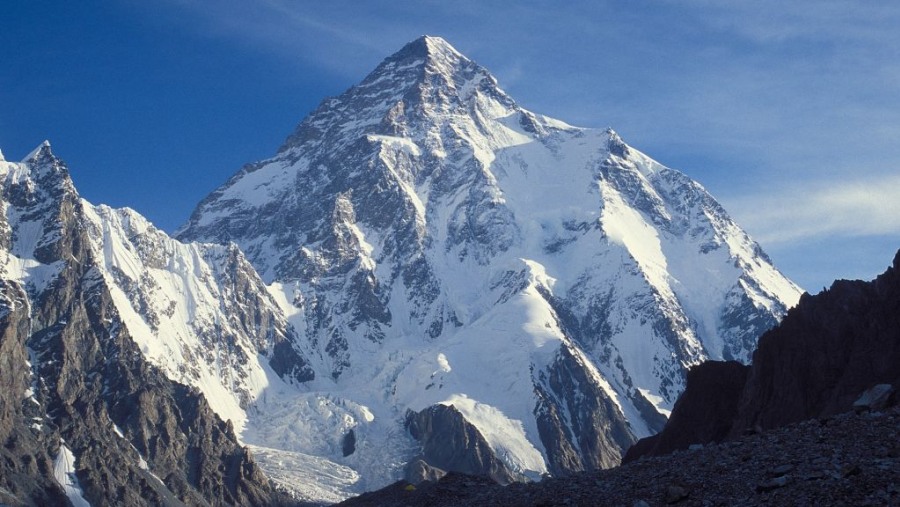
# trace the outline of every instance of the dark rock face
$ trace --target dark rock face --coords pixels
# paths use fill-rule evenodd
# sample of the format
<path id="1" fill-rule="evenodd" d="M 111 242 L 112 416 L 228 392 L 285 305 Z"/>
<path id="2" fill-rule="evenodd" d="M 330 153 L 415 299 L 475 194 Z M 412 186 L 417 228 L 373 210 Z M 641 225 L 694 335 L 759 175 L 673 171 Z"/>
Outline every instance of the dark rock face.
<path id="1" fill-rule="evenodd" d="M 626 462 L 645 455 L 663 454 L 695 444 L 701 444 L 736 437 L 746 432 L 766 430 L 813 418 L 826 417 L 851 410 L 864 392 L 878 385 L 900 386 L 900 251 L 890 268 L 872 282 L 838 280 L 829 289 L 815 296 L 805 294 L 797 306 L 789 311 L 782 323 L 762 336 L 749 368 L 713 362 L 703 364 L 693 370 L 686 390 L 677 403 L 668 424 L 661 434 L 642 440 L 626 453 Z M 896 403 L 896 399 L 889 398 L 881 404 Z"/>
<path id="2" fill-rule="evenodd" d="M 342 443 L 342 453 L 344 457 L 349 456 L 355 452 L 356 448 L 356 437 L 355 432 L 352 428 L 344 437 Z"/>
<path id="3" fill-rule="evenodd" d="M 6 504 L 64 505 L 68 501 L 54 479 L 52 461 L 64 444 L 75 457 L 75 474 L 85 499 L 93 505 L 214 505 L 281 504 L 284 499 L 277 495 L 244 448 L 240 447 L 230 425 L 218 419 L 200 394 L 169 380 L 146 361 L 126 329 L 89 249 L 82 201 L 77 196 L 62 162 L 55 158 L 46 145 L 30 162 L 32 178 L 1 182 L 4 200 L 14 206 L 19 220 L 46 218 L 34 251 L 35 259 L 58 270 L 45 287 L 4 279 L 15 274 L 5 273 L 0 288 L 0 362 L 0 441 L 0 483 Z M 5 255 L 22 248 L 12 230 Z M 3 229 L 11 231 L 10 224 L 4 220 Z"/>
<path id="4" fill-rule="evenodd" d="M 622 462 L 626 463 L 640 456 L 667 454 L 680 449 L 686 449 L 693 444 L 704 444 L 720 441 L 726 437 L 731 429 L 729 422 L 737 413 L 738 404 L 750 367 L 734 361 L 723 362 L 709 361 L 691 368 L 688 373 L 686 390 L 676 403 L 664 431 L 656 435 L 641 440 L 627 451 Z"/>
<path id="5" fill-rule="evenodd" d="M 416 413 L 409 413 L 407 421 L 407 427 L 413 437 L 422 444 L 422 453 L 419 459 L 431 468 L 474 475 L 481 475 L 489 477 L 501 484 L 506 484 L 523 479 L 508 469 L 496 456 L 485 439 L 475 427 L 469 423 L 459 411 L 451 405 L 435 405 Z"/>
<path id="6" fill-rule="evenodd" d="M 405 469 L 405 481 L 415 485 L 425 481 L 429 481 L 433 482 L 438 480 L 447 475 L 446 471 L 437 468 L 430 465 L 420 458 L 418 458 L 408 463 Z"/>
<path id="7" fill-rule="evenodd" d="M 798 306 L 791 310 L 780 325 L 760 338 L 732 434 L 756 427 L 767 429 L 813 417 L 827 416 L 850 410 L 860 394 L 877 384 L 899 385 L 900 379 L 900 251 L 890 268 L 872 282 L 838 280 L 827 290 L 815 296 L 803 295 Z"/>
<path id="8" fill-rule="evenodd" d="M 18 285 L 2 280 L 0 284 L 0 357 L 0 472 L 0 504 L 51 505 L 62 505 L 66 502 L 64 492 L 53 479 L 53 461 L 50 452 L 59 443 L 43 431 L 36 431 L 29 427 L 29 422 L 42 414 L 36 405 L 22 396 L 30 386 L 30 370 L 27 365 L 28 357 L 25 341 L 28 334 L 28 312 L 27 297 Z"/>
<path id="9" fill-rule="evenodd" d="M 269 364 L 278 375 L 289 381 L 304 382 L 313 380 L 315 375 L 307 360 L 294 348 L 295 332 L 280 316 L 276 317 L 267 305 L 268 294 L 255 270 L 246 259 L 235 244 L 228 244 L 222 268 L 229 276 L 222 277 L 224 294 L 227 300 L 237 302 L 223 309 L 230 317 L 243 334 L 252 338 L 258 353 L 269 356 Z"/>
<path id="10" fill-rule="evenodd" d="M 589 379 L 588 368 L 584 360 L 564 347 L 547 373 L 540 373 L 535 386 L 539 401 L 535 411 L 541 440 L 547 451 L 550 472 L 555 476 L 564 476 L 576 470 L 591 470 L 615 466 L 621 459 L 618 449 L 626 449 L 635 442 L 635 438 L 624 416 L 607 394 Z M 591 390 L 587 393 L 581 391 L 587 387 Z"/>

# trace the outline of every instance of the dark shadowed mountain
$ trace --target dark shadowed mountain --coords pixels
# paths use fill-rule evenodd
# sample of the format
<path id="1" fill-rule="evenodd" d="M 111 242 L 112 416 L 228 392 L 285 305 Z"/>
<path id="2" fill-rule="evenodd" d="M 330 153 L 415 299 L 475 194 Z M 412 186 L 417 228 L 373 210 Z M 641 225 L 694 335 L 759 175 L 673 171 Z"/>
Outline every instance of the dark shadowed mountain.
<path id="1" fill-rule="evenodd" d="M 814 296 L 805 294 L 795 308 L 791 309 L 780 324 L 762 336 L 750 367 L 734 363 L 708 362 L 693 368 L 689 373 L 687 388 L 676 404 L 669 421 L 662 433 L 642 440 L 628 451 L 626 462 L 642 456 L 664 454 L 696 444 L 704 444 L 737 437 L 748 432 L 763 431 L 809 419 L 826 417 L 851 410 L 858 400 L 857 409 L 897 403 L 897 391 L 900 386 L 900 251 L 890 268 L 871 282 L 838 280 L 828 289 Z"/>

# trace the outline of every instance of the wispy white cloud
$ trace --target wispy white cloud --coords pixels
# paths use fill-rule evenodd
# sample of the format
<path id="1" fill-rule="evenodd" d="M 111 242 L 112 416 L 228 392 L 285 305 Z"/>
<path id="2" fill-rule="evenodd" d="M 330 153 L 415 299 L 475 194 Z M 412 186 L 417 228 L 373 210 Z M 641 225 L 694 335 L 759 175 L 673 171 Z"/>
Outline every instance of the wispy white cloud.
<path id="1" fill-rule="evenodd" d="M 900 174 L 864 181 L 836 181 L 793 186 L 746 196 L 728 203 L 732 215 L 763 244 L 778 246 L 791 243 L 800 243 L 828 237 L 840 237 L 857 238 L 871 236 L 896 235 L 900 247 Z"/>
<path id="2" fill-rule="evenodd" d="M 394 47 L 385 44 L 396 31 L 395 24 L 367 23 L 366 14 L 371 4 L 363 3 L 332 2 L 315 4 L 285 0 L 219 0 L 215 2 L 197 2 L 190 0 L 164 0 L 163 4 L 176 13 L 165 22 L 175 21 L 188 25 L 191 30 L 267 56 L 284 70 L 284 74 L 307 71 L 311 67 L 317 67 L 327 72 L 345 77 L 358 78 L 361 71 L 373 66 Z M 152 7 L 142 2 L 133 2 L 135 6 L 151 15 L 159 15 L 162 10 L 156 2 Z"/>
<path id="3" fill-rule="evenodd" d="M 859 2 L 855 0 L 797 0 L 790 2 L 775 0 L 760 0 L 753 2 L 738 0 L 666 0 L 671 4 L 702 10 L 704 22 L 735 35 L 744 37 L 759 43 L 779 43 L 798 38 L 812 38 L 830 40 L 883 42 L 886 37 L 897 38 L 896 24 L 900 16 L 900 6 L 891 2 Z"/>

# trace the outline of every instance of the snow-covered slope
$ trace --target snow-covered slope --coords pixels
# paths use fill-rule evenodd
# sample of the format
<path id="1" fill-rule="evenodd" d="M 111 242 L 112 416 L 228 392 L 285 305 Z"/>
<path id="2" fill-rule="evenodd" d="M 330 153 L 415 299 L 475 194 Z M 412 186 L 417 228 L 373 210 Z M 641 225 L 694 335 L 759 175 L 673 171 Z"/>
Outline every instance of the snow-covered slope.
<path id="1" fill-rule="evenodd" d="M 231 421 L 239 433 L 246 423 L 245 409 L 272 383 L 268 370 L 274 366 L 290 382 L 300 382 L 312 379 L 313 372 L 293 347 L 298 341 L 256 273 L 235 245 L 182 244 L 170 238 L 132 210 L 85 204 L 84 208 L 93 249 L 98 260 L 98 270 L 108 285 L 125 323 L 145 357 L 163 370 L 170 379 L 199 388 L 206 396 L 211 406 L 223 419 Z M 277 355 L 282 362 L 272 361 Z"/>
<path id="2" fill-rule="evenodd" d="M 613 131 L 579 128 L 524 110 L 499 88 L 493 76 L 438 37 L 422 37 L 389 58 L 359 84 L 338 97 L 327 99 L 296 128 L 275 157 L 245 167 L 200 204 L 179 238 L 238 245 L 262 276 L 293 327 L 315 377 L 280 419 L 264 406 L 245 434 L 336 466 L 335 492 L 359 478 L 355 488 L 371 487 L 394 477 L 417 452 L 428 466 L 452 466 L 422 433 L 414 443 L 403 427 L 435 405 L 452 405 L 465 422 L 432 425 L 479 437 L 454 443 L 464 449 L 485 444 L 501 464 L 467 463 L 509 480 L 616 464 L 624 446 L 658 428 L 683 386 L 686 368 L 707 358 L 747 360 L 758 334 L 775 323 L 802 292 L 774 268 L 768 258 L 699 184 L 626 145 Z M 289 421 L 291 414 L 301 414 L 296 424 L 321 436 L 311 441 Z M 285 471 L 273 449 L 269 469 Z M 455 411 L 431 411 L 447 420 Z M 352 428 L 355 446 L 344 447 Z"/>
<path id="3" fill-rule="evenodd" d="M 259 277 L 235 245 L 184 245 L 165 236 L 133 211 L 94 206 L 79 197 L 64 165 L 45 142 L 20 163 L 0 161 L 0 416 L 0 489 L 12 504 L 62 505 L 65 497 L 74 505 L 169 505 L 274 504 L 281 500 L 235 437 L 247 423 L 245 410 L 271 385 L 285 386 L 309 380 L 314 375 L 295 346 L 299 341 Z"/>

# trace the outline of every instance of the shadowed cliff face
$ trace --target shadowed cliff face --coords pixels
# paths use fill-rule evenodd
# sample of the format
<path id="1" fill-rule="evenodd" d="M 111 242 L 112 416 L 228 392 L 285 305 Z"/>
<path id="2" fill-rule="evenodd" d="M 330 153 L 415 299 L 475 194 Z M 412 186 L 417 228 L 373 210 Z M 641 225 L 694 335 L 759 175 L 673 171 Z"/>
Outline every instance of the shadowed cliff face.
<path id="1" fill-rule="evenodd" d="M 877 384 L 891 384 L 897 387 L 900 380 L 900 251 L 891 267 L 872 282 L 838 280 L 827 290 L 815 296 L 804 296 L 796 308 L 791 310 L 780 326 L 761 337 L 758 349 L 753 356 L 753 366 L 742 399 L 737 420 L 731 434 L 756 426 L 766 429 L 813 417 L 826 416 L 849 410 L 863 391 Z"/>
<path id="2" fill-rule="evenodd" d="M 900 251 L 890 268 L 871 282 L 838 280 L 829 289 L 814 296 L 805 294 L 796 307 L 790 310 L 780 325 L 762 335 L 750 368 L 711 361 L 691 370 L 685 392 L 679 399 L 665 428 L 660 434 L 641 440 L 627 452 L 624 462 L 646 455 L 665 454 L 697 443 L 702 444 L 736 437 L 746 432 L 772 429 L 812 418 L 825 417 L 851 410 L 862 393 L 877 385 L 892 385 L 895 394 L 887 401 L 896 403 L 896 392 L 900 385 Z"/>
<path id="3" fill-rule="evenodd" d="M 660 455 L 687 448 L 692 444 L 714 442 L 724 439 L 730 432 L 732 419 L 736 414 L 741 394 L 746 383 L 749 367 L 734 361 L 709 361 L 693 367 L 688 373 L 686 390 L 677 401 L 670 418 L 663 431 L 656 435 L 642 439 L 628 449 L 622 461 L 626 463 L 644 455 Z"/>
<path id="4" fill-rule="evenodd" d="M 475 475 L 487 476 L 501 484 L 507 484 L 523 478 L 512 472 L 497 458 L 485 439 L 473 425 L 467 422 L 463 415 L 452 405 L 434 405 L 418 413 L 408 413 L 407 426 L 410 432 L 422 445 L 422 452 L 419 460 L 431 468 L 435 468 L 443 472 L 452 471 Z M 410 479 L 418 479 L 426 477 L 412 477 L 412 469 L 407 474 Z"/>

